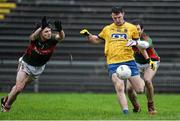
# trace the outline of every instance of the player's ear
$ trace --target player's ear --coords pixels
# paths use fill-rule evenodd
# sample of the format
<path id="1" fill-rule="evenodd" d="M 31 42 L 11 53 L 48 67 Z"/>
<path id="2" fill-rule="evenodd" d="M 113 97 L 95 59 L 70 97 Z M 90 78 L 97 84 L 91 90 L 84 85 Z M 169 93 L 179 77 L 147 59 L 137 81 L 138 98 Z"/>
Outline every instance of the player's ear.
<path id="1" fill-rule="evenodd" d="M 144 31 L 144 29 L 142 29 L 141 32 L 142 34 Z"/>
<path id="2" fill-rule="evenodd" d="M 113 20 L 113 14 L 111 12 L 111 17 Z"/>
<path id="3" fill-rule="evenodd" d="M 122 13 L 123 17 L 125 14 L 124 10 Z"/>

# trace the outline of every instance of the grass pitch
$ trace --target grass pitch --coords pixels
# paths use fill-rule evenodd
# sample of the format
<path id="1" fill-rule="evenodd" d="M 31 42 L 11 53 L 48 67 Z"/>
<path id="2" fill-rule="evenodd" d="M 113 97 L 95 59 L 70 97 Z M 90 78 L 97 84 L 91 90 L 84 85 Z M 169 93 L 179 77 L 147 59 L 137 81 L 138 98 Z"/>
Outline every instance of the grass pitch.
<path id="1" fill-rule="evenodd" d="M 36 93 L 38 94 L 32 93 L 24 93 L 19 95 L 17 100 L 14 104 L 11 111 L 7 113 L 0 112 L 0 120 L 155 120 L 153 119 L 160 120 L 176 120 L 180 119 L 180 95 L 160 94 L 155 94 L 155 102 L 158 113 L 157 115 L 151 116 L 147 113 L 146 99 L 145 95 L 139 95 L 138 98 L 141 105 L 142 109 L 141 113 L 135 114 L 132 111 L 132 107 L 129 102 L 129 107 L 130 113 L 127 115 L 122 114 L 115 94 L 105 94 L 83 93 Z M 0 93 L 0 96 L 4 96 L 5 94 Z"/>

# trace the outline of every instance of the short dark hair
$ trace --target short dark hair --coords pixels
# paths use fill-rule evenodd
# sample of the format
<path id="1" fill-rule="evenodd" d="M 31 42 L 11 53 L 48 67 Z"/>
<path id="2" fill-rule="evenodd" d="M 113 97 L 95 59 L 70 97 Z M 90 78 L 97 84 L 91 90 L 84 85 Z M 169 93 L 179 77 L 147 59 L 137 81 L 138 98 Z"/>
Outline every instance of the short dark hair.
<path id="1" fill-rule="evenodd" d="M 117 14 L 125 12 L 124 11 L 122 7 L 118 6 L 113 6 L 111 12 Z"/>

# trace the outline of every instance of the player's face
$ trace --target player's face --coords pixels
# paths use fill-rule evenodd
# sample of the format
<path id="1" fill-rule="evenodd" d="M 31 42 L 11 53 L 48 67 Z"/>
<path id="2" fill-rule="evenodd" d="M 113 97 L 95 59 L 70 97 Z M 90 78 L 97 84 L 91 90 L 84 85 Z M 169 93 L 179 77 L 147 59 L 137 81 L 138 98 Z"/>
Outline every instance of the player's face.
<path id="1" fill-rule="evenodd" d="M 139 35 L 141 35 L 143 33 L 144 29 L 143 30 L 139 24 L 137 25 L 136 25 Z"/>
<path id="2" fill-rule="evenodd" d="M 113 13 L 112 14 L 112 18 L 116 26 L 117 25 L 122 25 L 124 22 L 124 11 L 122 14 L 121 12 L 117 14 Z"/>
<path id="3" fill-rule="evenodd" d="M 52 34 L 51 29 L 51 28 L 46 27 L 42 32 L 42 36 L 44 39 L 45 40 L 50 39 Z"/>

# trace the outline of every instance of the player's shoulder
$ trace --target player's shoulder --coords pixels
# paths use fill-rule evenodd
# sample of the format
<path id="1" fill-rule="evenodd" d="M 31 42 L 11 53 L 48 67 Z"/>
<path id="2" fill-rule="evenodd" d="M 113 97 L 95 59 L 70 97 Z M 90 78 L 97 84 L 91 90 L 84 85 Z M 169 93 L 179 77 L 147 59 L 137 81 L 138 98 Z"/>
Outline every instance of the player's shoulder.
<path id="1" fill-rule="evenodd" d="M 108 29 L 113 27 L 114 25 L 112 22 L 111 24 L 105 25 L 103 29 Z"/>
<path id="2" fill-rule="evenodd" d="M 135 28 L 137 27 L 133 24 L 129 22 L 125 22 L 125 26 L 132 27 L 130 28 Z"/>

